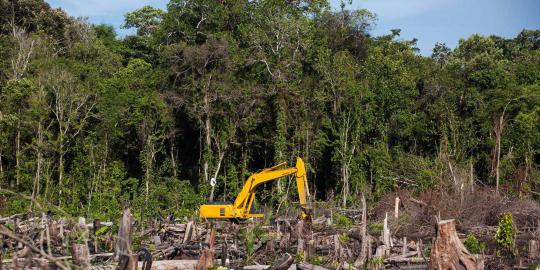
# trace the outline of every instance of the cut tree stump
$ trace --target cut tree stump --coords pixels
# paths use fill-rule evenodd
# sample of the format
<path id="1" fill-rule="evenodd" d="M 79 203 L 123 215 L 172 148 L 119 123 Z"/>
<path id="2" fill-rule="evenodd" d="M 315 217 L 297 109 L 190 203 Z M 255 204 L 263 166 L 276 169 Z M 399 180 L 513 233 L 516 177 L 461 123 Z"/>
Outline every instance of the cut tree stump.
<path id="1" fill-rule="evenodd" d="M 73 243 L 71 247 L 71 248 L 72 257 L 74 264 L 82 269 L 88 269 L 90 266 L 90 258 L 89 249 L 87 245 L 85 244 L 79 244 Z"/>
<path id="2" fill-rule="evenodd" d="M 198 270 L 206 270 L 213 266 L 214 264 L 214 247 L 216 231 L 213 227 L 210 232 L 209 239 L 209 248 L 204 249 L 195 269 Z"/>
<path id="3" fill-rule="evenodd" d="M 458 237 L 455 227 L 455 221 L 453 220 L 443 220 L 438 222 L 437 227 L 437 235 L 432 248 L 429 269 L 432 270 L 444 270 L 448 269 L 457 270 L 483 270 L 484 266 L 483 261 L 470 253 L 464 246 Z"/>
<path id="4" fill-rule="evenodd" d="M 132 223 L 133 219 L 130 210 L 129 204 L 125 203 L 123 211 L 123 214 L 120 220 L 118 235 L 118 237 L 116 240 L 116 245 L 114 257 L 114 261 L 120 261 L 122 256 L 128 256 L 128 257 L 132 255 L 131 244 L 131 239 Z"/>
<path id="5" fill-rule="evenodd" d="M 366 202 L 365 195 L 363 192 L 361 196 L 362 208 L 361 224 L 360 233 L 361 247 L 359 256 L 357 258 L 354 263 L 354 267 L 360 268 L 363 267 L 369 258 L 370 253 L 369 240 L 369 235 L 367 235 L 367 206 Z"/>
<path id="6" fill-rule="evenodd" d="M 88 241 L 88 235 L 89 233 L 85 223 L 85 219 L 80 216 L 78 224 L 74 227 L 74 231 L 73 233 L 77 235 L 79 239 L 77 240 L 82 242 L 78 243 L 73 242 L 71 246 L 71 252 L 73 261 L 75 265 L 82 269 L 88 269 L 90 266 L 90 253 L 89 248 L 87 243 Z"/>

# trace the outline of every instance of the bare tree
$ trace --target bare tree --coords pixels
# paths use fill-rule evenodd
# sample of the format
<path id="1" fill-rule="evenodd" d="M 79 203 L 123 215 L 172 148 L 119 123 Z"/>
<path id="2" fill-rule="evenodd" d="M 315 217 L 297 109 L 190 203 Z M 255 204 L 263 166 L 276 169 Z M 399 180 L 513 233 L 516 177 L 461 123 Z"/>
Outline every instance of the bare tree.
<path id="1" fill-rule="evenodd" d="M 12 72 L 11 79 L 18 79 L 22 77 L 25 73 L 27 69 L 34 50 L 35 40 L 31 38 L 28 34 L 24 29 L 12 24 L 12 34 L 15 44 L 16 49 L 14 54 L 11 59 L 11 68 Z"/>
<path id="2" fill-rule="evenodd" d="M 45 160 L 44 154 L 46 141 L 46 135 L 50 129 L 51 123 L 46 120 L 46 115 L 44 111 L 47 107 L 46 92 L 45 86 L 42 82 L 37 89 L 37 91 L 31 96 L 32 102 L 37 119 L 34 120 L 32 125 L 35 133 L 35 141 L 33 144 L 33 149 L 36 155 L 36 166 L 34 176 L 34 180 L 32 192 L 32 204 L 40 193 L 41 189 L 41 185 L 40 181 L 43 177 L 43 172 Z"/>
<path id="3" fill-rule="evenodd" d="M 509 100 L 503 108 L 502 112 L 494 118 L 494 131 L 496 142 L 493 150 L 491 171 L 492 175 L 495 174 L 496 188 L 496 194 L 499 194 L 500 172 L 501 145 L 502 135 L 507 122 L 506 115 L 507 110 L 509 106 L 512 102 L 525 97 L 526 96 L 522 96 Z"/>
<path id="4" fill-rule="evenodd" d="M 76 80 L 71 74 L 63 70 L 55 69 L 48 74 L 48 84 L 53 97 L 49 105 L 49 107 L 54 116 L 58 130 L 56 140 L 58 155 L 58 181 L 60 200 L 62 193 L 62 186 L 64 179 L 65 163 L 64 158 L 66 151 L 66 146 L 72 142 L 83 129 L 87 120 L 90 116 L 96 102 L 93 96 L 82 89 L 76 87 Z"/>

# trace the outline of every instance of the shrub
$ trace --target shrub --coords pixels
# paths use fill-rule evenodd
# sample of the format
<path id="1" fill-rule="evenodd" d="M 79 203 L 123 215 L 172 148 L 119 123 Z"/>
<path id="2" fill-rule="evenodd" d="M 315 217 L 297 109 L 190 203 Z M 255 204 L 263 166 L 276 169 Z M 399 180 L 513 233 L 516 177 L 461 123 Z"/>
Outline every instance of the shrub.
<path id="1" fill-rule="evenodd" d="M 372 267 L 377 269 L 384 265 L 384 257 L 380 257 L 376 256 L 371 258 L 370 258 L 368 262 L 368 265 Z"/>
<path id="2" fill-rule="evenodd" d="M 513 254 L 514 253 L 515 235 L 515 229 L 511 213 L 506 212 L 508 213 L 504 213 L 499 223 L 498 228 L 495 235 L 495 240 L 498 245 L 509 251 Z"/>
<path id="3" fill-rule="evenodd" d="M 348 243 L 349 239 L 349 238 L 348 234 L 344 232 L 345 233 L 341 233 L 339 236 L 339 240 L 342 242 L 340 243 Z"/>
<path id="4" fill-rule="evenodd" d="M 256 243 L 261 241 L 263 242 L 267 240 L 268 236 L 265 232 L 262 227 L 263 223 L 258 223 L 253 226 L 248 226 L 247 228 L 241 229 L 240 234 L 240 236 L 243 241 L 246 248 L 247 253 L 248 257 L 250 257 L 254 254 L 255 250 Z"/>
<path id="5" fill-rule="evenodd" d="M 309 262 L 314 265 L 323 265 L 324 261 L 324 257 L 322 256 L 316 256 L 309 261 Z"/>
<path id="6" fill-rule="evenodd" d="M 464 244 L 467 249 L 468 250 L 473 253 L 483 253 L 486 247 L 485 243 L 480 242 L 476 237 L 474 234 L 469 234 L 465 240 L 464 239 Z"/>
<path id="7" fill-rule="evenodd" d="M 383 230 L 384 226 L 384 224 L 382 223 L 372 223 L 368 225 L 368 230 L 370 234 L 381 234 Z"/>
<path id="8" fill-rule="evenodd" d="M 353 222 L 351 219 L 344 215 L 339 213 L 335 213 L 334 216 L 334 223 L 338 226 L 347 228 L 353 226 Z"/>

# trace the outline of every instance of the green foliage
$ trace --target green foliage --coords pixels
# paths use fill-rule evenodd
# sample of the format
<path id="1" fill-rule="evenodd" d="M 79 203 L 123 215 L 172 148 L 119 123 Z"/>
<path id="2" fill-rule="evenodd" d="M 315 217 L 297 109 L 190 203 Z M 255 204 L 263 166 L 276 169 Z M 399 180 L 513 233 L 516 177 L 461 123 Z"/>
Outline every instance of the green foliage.
<path id="1" fill-rule="evenodd" d="M 468 234 L 464 241 L 464 245 L 467 249 L 469 251 L 473 253 L 483 253 L 486 247 L 485 243 L 482 242 L 478 240 L 474 234 Z"/>
<path id="2" fill-rule="evenodd" d="M 164 15 L 164 11 L 150 6 L 144 6 L 144 7 L 128 13 L 125 16 L 125 24 L 122 26 L 125 28 L 137 28 L 137 34 L 143 36 L 147 36 L 151 34 L 159 25 Z"/>
<path id="3" fill-rule="evenodd" d="M 5 215 L 11 215 L 19 213 L 23 213 L 26 212 L 30 205 L 30 201 L 28 199 L 24 198 L 10 196 L 8 201 L 4 207 Z"/>
<path id="4" fill-rule="evenodd" d="M 325 257 L 321 256 L 317 256 L 313 257 L 310 261 L 309 259 L 309 263 L 313 264 L 314 265 L 323 265 L 325 262 Z"/>
<path id="5" fill-rule="evenodd" d="M 112 227 L 107 226 L 103 226 L 94 232 L 95 236 L 102 236 L 109 232 L 111 228 Z"/>
<path id="6" fill-rule="evenodd" d="M 341 233 L 339 236 L 339 241 L 340 239 L 341 243 L 348 243 L 349 239 L 349 235 L 346 233 Z"/>
<path id="7" fill-rule="evenodd" d="M 347 228 L 351 227 L 353 225 L 353 221 L 351 219 L 344 215 L 336 212 L 333 216 L 334 222 L 337 226 Z"/>
<path id="8" fill-rule="evenodd" d="M 368 260 L 368 265 L 371 267 L 380 267 L 384 265 L 384 257 L 374 257 L 376 256 L 372 257 Z"/>
<path id="9" fill-rule="evenodd" d="M 258 242 L 264 242 L 268 236 L 262 227 L 263 223 L 257 223 L 252 226 L 247 226 L 240 230 L 240 237 L 245 245 L 248 258 L 252 256 L 256 250 L 255 247 Z"/>
<path id="10" fill-rule="evenodd" d="M 515 252 L 515 241 L 516 233 L 512 215 L 511 213 L 504 213 L 499 222 L 499 224 L 494 238 L 497 244 L 501 247 L 513 253 Z"/>
<path id="11" fill-rule="evenodd" d="M 370 223 L 368 226 L 368 230 L 370 234 L 381 234 L 383 230 L 384 226 L 384 224 L 382 223 Z"/>

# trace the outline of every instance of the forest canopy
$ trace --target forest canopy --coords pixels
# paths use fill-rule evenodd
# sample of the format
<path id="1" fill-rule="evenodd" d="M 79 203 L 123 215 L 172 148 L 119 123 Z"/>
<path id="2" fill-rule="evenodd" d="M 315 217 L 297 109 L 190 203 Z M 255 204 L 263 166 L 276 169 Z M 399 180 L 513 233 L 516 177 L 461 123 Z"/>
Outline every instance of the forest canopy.
<path id="1" fill-rule="evenodd" d="M 458 190 L 471 185 L 493 186 L 495 191 L 540 200 L 540 30 L 524 30 L 514 38 L 474 35 L 461 39 L 456 49 L 437 42 L 430 57 L 420 55 L 415 40 L 403 40 L 398 28 L 383 36 L 369 34 L 378 19 L 370 10 L 332 9 L 327 1 L 230 0 L 170 0 L 165 11 L 146 6 L 126 14 L 123 27 L 134 29 L 134 34 L 120 38 L 111 25 L 96 25 L 51 7 L 42 0 L 0 1 L 0 214 L 6 214 L 37 209 L 60 209 L 68 214 L 104 218 L 117 217 L 123 202 L 130 201 L 137 215 L 192 215 L 213 191 L 216 200 L 232 200 L 251 172 L 302 156 L 308 166 L 311 191 L 318 200 L 332 200 L 344 207 L 358 203 L 358 194 L 364 192 L 372 202 L 391 190 L 404 189 L 419 192 L 438 187 Z M 290 188 L 294 181 L 283 178 L 260 192 L 260 202 L 288 204 L 296 199 Z M 209 183 L 216 178 L 215 191 Z"/>

